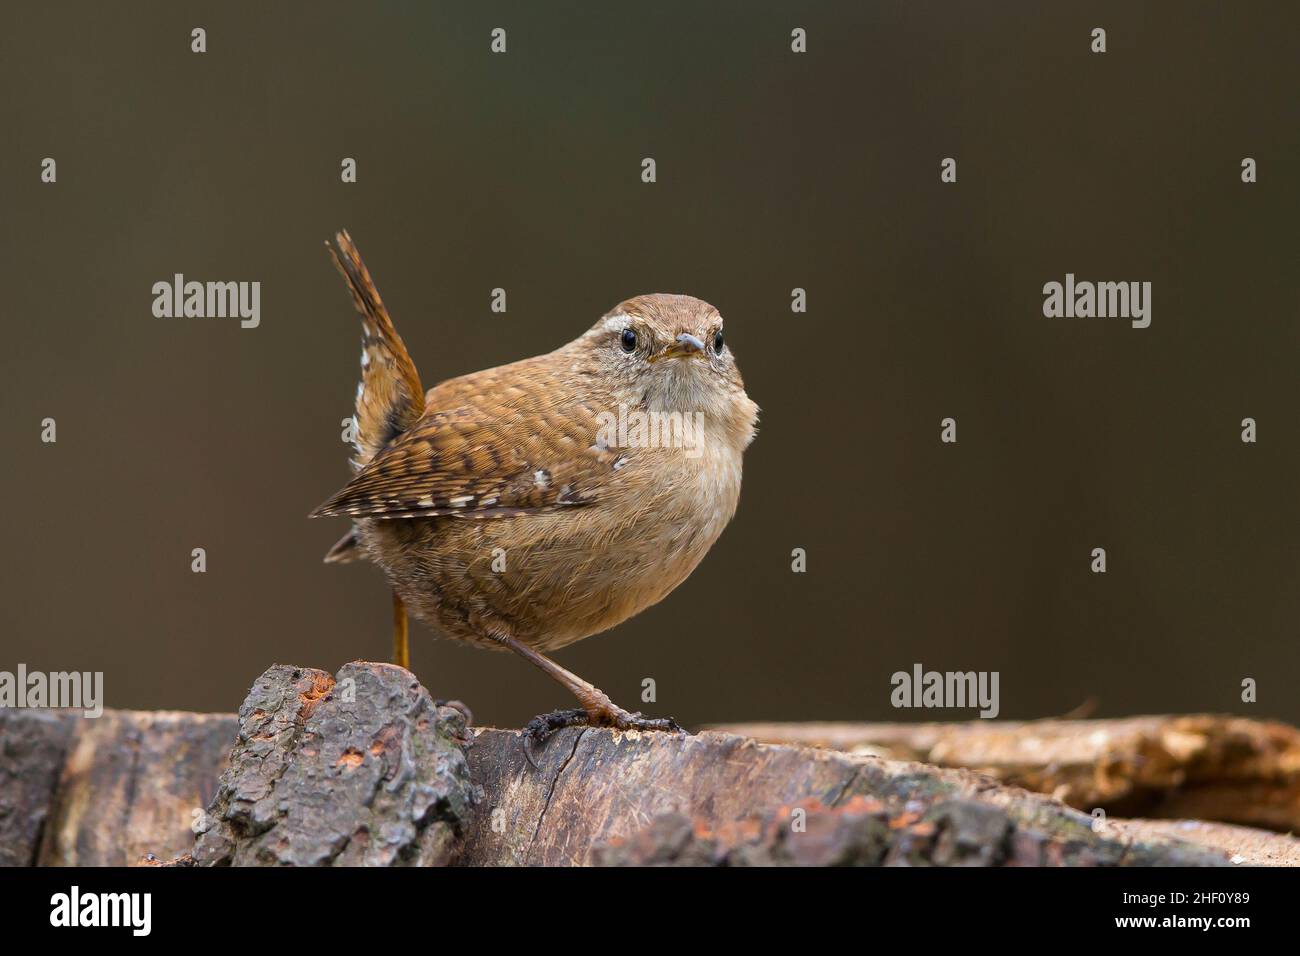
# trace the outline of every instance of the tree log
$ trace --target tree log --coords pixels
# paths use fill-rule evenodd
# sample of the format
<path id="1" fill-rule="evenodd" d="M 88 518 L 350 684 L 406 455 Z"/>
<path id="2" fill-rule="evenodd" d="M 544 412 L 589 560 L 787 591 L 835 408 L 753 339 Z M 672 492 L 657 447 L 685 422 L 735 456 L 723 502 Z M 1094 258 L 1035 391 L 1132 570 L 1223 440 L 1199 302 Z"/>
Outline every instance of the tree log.
<path id="1" fill-rule="evenodd" d="M 1300 867 L 1300 841 L 1290 836 L 1247 827 L 1197 820 L 1158 820 L 1120 819 L 1108 821 L 1119 834 L 1136 841 L 1157 840 L 1163 837 L 1173 837 L 1224 851 L 1235 865 Z"/>
<path id="2" fill-rule="evenodd" d="M 615 732 L 603 729 L 570 729 L 551 739 L 535 771 L 528 769 L 516 732 L 481 731 L 470 753 L 471 775 L 489 795 L 484 811 L 475 815 L 461 861 L 474 864 L 711 864 L 1216 865 L 1227 863 L 1227 856 L 1177 839 L 1134 841 L 1115 831 L 1093 832 L 1093 819 L 1043 796 L 1004 786 L 970 772 L 797 747 L 764 744 L 742 737 L 708 732 L 691 737 Z"/>
<path id="3" fill-rule="evenodd" d="M 214 793 L 217 780 L 214 768 L 224 763 L 237 727 L 233 716 L 169 712 L 127 712 L 106 710 L 99 719 L 83 719 L 77 711 L 0 711 L 0 749 L 6 756 L 0 775 L 0 807 L 16 808 L 25 824 L 11 829 L 0 814 L 0 861 L 44 865 L 129 865 L 149 851 L 166 857 L 189 851 L 194 839 L 189 826 Z"/>
<path id="4" fill-rule="evenodd" d="M 91 721 L 72 713 L 0 712 L 0 862 L 120 865 L 142 858 L 213 864 L 679 864 L 1163 865 L 1297 864 L 1300 841 L 1239 827 L 1110 819 L 1102 824 L 1050 797 L 1006 785 L 971 771 L 833 750 L 761 742 L 715 731 L 687 737 L 571 727 L 526 754 L 518 731 L 466 729 L 460 708 L 435 704 L 409 673 L 388 665 L 356 663 L 332 676 L 303 668 L 273 667 L 256 682 L 238 716 L 113 711 Z M 892 740 L 941 740 L 939 730 L 897 726 Z"/>
<path id="5" fill-rule="evenodd" d="M 61 713 L 46 711 L 0 710 L 0 866 L 27 866 L 35 863 L 74 727 L 73 721 Z"/>
<path id="6" fill-rule="evenodd" d="M 1166 818 L 1197 818 L 1286 831 L 1300 830 L 1300 731 L 1285 724 L 1219 715 L 1137 717 L 1111 720 L 1061 720 L 907 724 L 833 723 L 724 725 L 717 729 L 769 742 L 802 745 L 975 770 L 1009 784 L 1049 794 L 1080 810 L 1104 809 L 1109 815 Z"/>

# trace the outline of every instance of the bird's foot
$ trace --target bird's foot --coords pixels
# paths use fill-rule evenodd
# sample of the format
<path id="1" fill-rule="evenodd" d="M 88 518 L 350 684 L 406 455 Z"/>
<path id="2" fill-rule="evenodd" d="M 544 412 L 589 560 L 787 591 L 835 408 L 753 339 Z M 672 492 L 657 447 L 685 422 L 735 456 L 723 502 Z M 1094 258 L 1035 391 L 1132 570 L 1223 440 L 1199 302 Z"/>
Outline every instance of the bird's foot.
<path id="1" fill-rule="evenodd" d="M 688 732 L 673 718 L 647 718 L 639 712 L 629 712 L 614 707 L 610 713 L 602 715 L 602 719 L 597 722 L 599 726 L 609 726 L 621 730 L 653 731 L 683 734 Z"/>
<path id="2" fill-rule="evenodd" d="M 557 731 L 572 726 L 601 726 L 624 730 L 652 731 L 685 734 L 685 729 L 673 718 L 648 718 L 637 712 L 629 712 L 611 703 L 591 710 L 580 708 L 556 711 L 534 717 L 525 727 L 523 733 L 524 752 L 530 763 L 535 767 L 530 747 L 534 745 L 540 746 Z"/>
<path id="3" fill-rule="evenodd" d="M 537 716 L 531 719 L 525 727 L 521 739 L 524 756 L 533 769 L 537 769 L 537 763 L 533 756 L 532 749 L 534 745 L 542 746 L 548 738 L 558 730 L 571 726 L 588 725 L 590 717 L 584 708 L 560 710 Z"/>
<path id="4" fill-rule="evenodd" d="M 559 710 L 533 717 L 525 727 L 523 733 L 525 741 L 540 744 L 557 731 L 572 726 L 585 726 L 589 724 L 589 715 L 585 709 L 578 708 L 566 710 Z"/>

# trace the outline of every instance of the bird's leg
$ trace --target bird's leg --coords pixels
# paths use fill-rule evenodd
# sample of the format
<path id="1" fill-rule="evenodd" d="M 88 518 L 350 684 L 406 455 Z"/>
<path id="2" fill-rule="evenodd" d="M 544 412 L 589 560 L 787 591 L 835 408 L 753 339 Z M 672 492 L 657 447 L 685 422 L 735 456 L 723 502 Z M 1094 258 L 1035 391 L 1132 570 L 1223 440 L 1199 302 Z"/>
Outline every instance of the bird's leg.
<path id="1" fill-rule="evenodd" d="M 409 670 L 409 653 L 408 620 L 404 604 L 395 589 L 392 593 L 393 611 L 393 663 Z"/>
<path id="2" fill-rule="evenodd" d="M 583 706 L 579 709 L 563 710 L 534 717 L 524 730 L 526 740 L 542 742 L 557 730 L 574 725 L 609 726 L 624 730 L 628 729 L 685 733 L 683 729 L 673 718 L 647 718 L 638 713 L 629 712 L 619 707 L 602 691 L 528 646 L 507 635 L 494 632 L 493 637 L 503 645 L 526 659 L 570 690 Z"/>

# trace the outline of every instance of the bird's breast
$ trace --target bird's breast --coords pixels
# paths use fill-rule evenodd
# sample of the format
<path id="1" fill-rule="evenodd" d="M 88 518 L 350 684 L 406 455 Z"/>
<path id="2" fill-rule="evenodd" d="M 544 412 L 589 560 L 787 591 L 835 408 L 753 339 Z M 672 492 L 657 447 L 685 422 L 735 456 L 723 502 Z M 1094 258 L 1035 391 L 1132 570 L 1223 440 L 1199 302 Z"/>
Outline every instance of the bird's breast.
<path id="1" fill-rule="evenodd" d="M 695 455 L 689 447 L 623 449 L 618 478 L 593 503 L 536 514 L 482 520 L 448 517 L 412 521 L 363 523 L 372 552 L 413 611 L 451 636 L 487 645 L 480 633 L 484 621 L 498 622 L 520 640 L 544 650 L 557 648 L 608 629 L 663 599 L 692 573 L 735 513 L 741 486 L 741 451 L 705 439 Z"/>

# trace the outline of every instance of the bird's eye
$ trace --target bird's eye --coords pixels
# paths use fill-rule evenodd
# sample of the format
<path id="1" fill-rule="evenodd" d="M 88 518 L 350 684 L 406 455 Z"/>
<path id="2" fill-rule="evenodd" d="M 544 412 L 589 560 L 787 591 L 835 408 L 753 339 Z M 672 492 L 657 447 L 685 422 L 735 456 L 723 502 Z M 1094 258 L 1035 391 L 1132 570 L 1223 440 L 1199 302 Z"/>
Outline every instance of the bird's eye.
<path id="1" fill-rule="evenodd" d="M 723 332 L 720 330 L 715 333 L 713 344 L 714 353 L 721 353 L 724 347 L 724 339 Z"/>
<path id="2" fill-rule="evenodd" d="M 620 342 L 623 351 L 629 353 L 633 352 L 637 346 L 637 334 L 632 328 L 624 329 L 621 335 Z"/>

